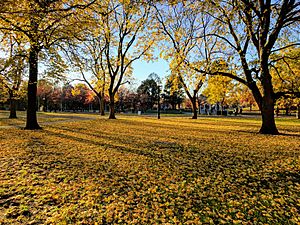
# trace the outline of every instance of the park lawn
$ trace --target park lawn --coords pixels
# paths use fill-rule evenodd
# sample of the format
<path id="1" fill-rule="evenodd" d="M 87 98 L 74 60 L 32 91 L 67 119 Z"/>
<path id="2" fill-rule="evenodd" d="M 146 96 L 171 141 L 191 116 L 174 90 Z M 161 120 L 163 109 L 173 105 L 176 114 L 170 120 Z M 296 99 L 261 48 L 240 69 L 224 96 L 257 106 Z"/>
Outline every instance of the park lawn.
<path id="1" fill-rule="evenodd" d="M 277 123 L 280 130 L 284 135 L 273 136 L 256 134 L 261 124 L 258 119 L 233 118 L 202 118 L 195 120 L 184 118 L 163 118 L 159 120 L 152 117 L 132 117 L 121 116 L 116 120 L 100 119 L 48 124 L 40 131 L 28 131 L 14 128 L 0 129 L 0 224 L 220 224 L 300 224 L 300 121 L 280 119 Z"/>
<path id="2" fill-rule="evenodd" d="M 43 124 L 44 123 L 48 124 L 46 123 L 58 122 L 75 120 L 89 118 L 96 118 L 99 116 L 96 114 L 78 113 L 52 112 L 38 112 L 37 114 L 39 123 Z M 9 111 L 0 110 L 0 127 L 3 126 L 10 126 L 25 127 L 26 119 L 26 112 L 24 111 L 18 111 L 17 114 L 18 119 L 9 119 Z"/>

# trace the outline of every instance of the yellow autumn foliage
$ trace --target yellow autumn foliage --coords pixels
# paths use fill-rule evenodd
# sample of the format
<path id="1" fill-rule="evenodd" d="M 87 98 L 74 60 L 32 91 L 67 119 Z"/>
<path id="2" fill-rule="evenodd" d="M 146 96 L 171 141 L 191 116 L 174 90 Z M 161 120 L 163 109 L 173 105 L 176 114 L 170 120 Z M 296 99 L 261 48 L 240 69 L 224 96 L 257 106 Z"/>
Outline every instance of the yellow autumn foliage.
<path id="1" fill-rule="evenodd" d="M 299 144 L 300 128 L 299 121 L 290 119 L 278 119 L 277 124 L 285 135 L 273 136 L 262 135 L 255 133 L 260 125 L 259 119 L 233 118 L 202 118 L 196 121 L 186 118 L 169 117 L 158 120 L 152 117 L 121 116 L 117 121 L 77 114 L 71 121 L 58 120 L 75 114 L 57 114 L 57 120 L 50 123 L 46 118 L 50 114 L 40 115 L 46 123 L 43 130 L 31 131 L 10 127 L 4 127 L 1 113 L 0 128 L 0 158 L 1 162 L 0 179 L 0 224 L 163 224 L 300 224 L 299 200 L 300 186 L 299 180 L 300 162 Z"/>

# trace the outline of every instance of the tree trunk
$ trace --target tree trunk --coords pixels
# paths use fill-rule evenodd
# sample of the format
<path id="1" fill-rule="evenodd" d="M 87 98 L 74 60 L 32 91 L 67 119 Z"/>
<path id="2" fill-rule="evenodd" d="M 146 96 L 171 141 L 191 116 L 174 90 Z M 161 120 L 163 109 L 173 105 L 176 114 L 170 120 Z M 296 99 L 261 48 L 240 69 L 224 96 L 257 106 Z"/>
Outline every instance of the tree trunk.
<path id="1" fill-rule="evenodd" d="M 275 135 L 279 134 L 275 122 L 274 107 L 275 103 L 274 98 L 274 94 L 272 82 L 272 78 L 269 72 L 267 57 L 262 53 L 261 75 L 262 79 L 263 92 L 264 94 L 262 98 L 261 107 L 262 121 L 262 125 L 260 130 L 259 133 L 266 134 L 271 134 Z"/>
<path id="2" fill-rule="evenodd" d="M 110 96 L 110 102 L 109 107 L 110 105 L 109 111 L 110 109 L 109 119 L 116 119 L 115 114 L 115 107 L 114 96 Z"/>
<path id="3" fill-rule="evenodd" d="M 9 118 L 12 119 L 13 119 L 17 118 L 16 111 L 16 104 L 17 102 L 13 95 L 13 93 L 11 93 L 9 94 L 10 108 L 10 114 Z"/>
<path id="4" fill-rule="evenodd" d="M 297 114 L 296 112 L 297 116 L 297 119 L 300 119 L 300 105 L 297 105 Z"/>
<path id="5" fill-rule="evenodd" d="M 262 125 L 260 130 L 259 133 L 266 134 L 275 134 L 273 135 L 279 134 L 275 123 L 274 112 L 274 107 L 273 100 L 268 100 L 270 101 L 264 101 L 263 103 L 261 112 L 262 116 Z"/>
<path id="6" fill-rule="evenodd" d="M 289 108 L 287 106 L 285 109 L 285 115 L 288 116 L 289 114 Z"/>
<path id="7" fill-rule="evenodd" d="M 262 100 L 261 109 L 262 121 L 262 125 L 260 129 L 259 133 L 264 134 L 275 134 L 273 135 L 279 134 L 275 123 L 274 106 L 274 101 L 270 94 L 269 96 L 264 96 Z"/>
<path id="8" fill-rule="evenodd" d="M 98 95 L 99 105 L 99 112 L 101 116 L 104 116 L 105 114 L 105 107 L 104 98 L 104 94 L 102 94 L 100 95 L 102 96 Z"/>
<path id="9" fill-rule="evenodd" d="M 43 111 L 46 112 L 48 111 L 48 100 L 46 96 L 44 99 L 44 107 Z"/>
<path id="10" fill-rule="evenodd" d="M 264 134 L 270 134 L 275 135 L 279 134 L 275 122 L 274 108 L 275 102 L 273 98 L 274 96 L 273 88 L 272 83 L 272 78 L 269 72 L 268 67 L 268 63 L 263 63 L 268 61 L 266 60 L 261 62 L 261 77 L 263 77 L 262 83 L 263 89 L 263 96 L 261 96 L 260 92 L 257 86 L 253 85 L 249 86 L 258 105 L 261 112 L 262 118 L 262 125 L 260 129 L 259 133 Z"/>
<path id="11" fill-rule="evenodd" d="M 199 98 L 197 98 L 198 108 L 198 113 L 200 116 L 201 112 L 201 102 Z"/>
<path id="12" fill-rule="evenodd" d="M 195 98 L 193 98 L 191 99 L 192 105 L 192 112 L 193 114 L 192 119 L 197 119 L 197 103 Z"/>
<path id="13" fill-rule="evenodd" d="M 172 110 L 176 110 L 176 103 L 172 103 L 171 106 L 172 106 Z"/>
<path id="14" fill-rule="evenodd" d="M 105 116 L 105 106 L 104 99 L 103 97 L 100 101 L 100 114 L 101 116 Z"/>
<path id="15" fill-rule="evenodd" d="M 31 46 L 29 56 L 29 75 L 28 88 L 28 92 L 27 97 L 28 95 L 27 115 L 26 125 L 25 129 L 31 130 L 40 129 L 41 129 L 37 121 L 37 101 L 36 103 L 37 97 L 37 90 L 38 70 L 38 55 L 39 51 L 38 48 Z"/>

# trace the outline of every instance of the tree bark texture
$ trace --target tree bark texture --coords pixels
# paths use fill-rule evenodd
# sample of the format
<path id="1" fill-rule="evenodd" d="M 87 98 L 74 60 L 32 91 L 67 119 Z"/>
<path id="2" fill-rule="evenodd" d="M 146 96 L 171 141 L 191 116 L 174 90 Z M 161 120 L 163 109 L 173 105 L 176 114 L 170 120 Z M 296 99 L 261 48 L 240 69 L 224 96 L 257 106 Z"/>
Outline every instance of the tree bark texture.
<path id="1" fill-rule="evenodd" d="M 14 96 L 13 93 L 11 93 L 9 94 L 10 108 L 10 114 L 9 118 L 12 119 L 18 118 L 17 117 L 16 111 L 17 101 Z"/>
<path id="2" fill-rule="evenodd" d="M 114 96 L 110 96 L 110 102 L 109 107 L 110 105 L 109 119 L 116 119 L 115 112 L 115 107 Z"/>
<path id="3" fill-rule="evenodd" d="M 38 70 L 38 55 L 39 51 L 37 47 L 31 46 L 29 56 L 29 74 L 28 89 L 27 98 L 28 96 L 27 113 L 27 117 L 25 130 L 26 129 L 30 130 L 41 129 L 37 121 L 37 90 Z"/>
<path id="4" fill-rule="evenodd" d="M 192 119 L 197 119 L 198 114 L 197 113 L 197 103 L 196 98 L 192 98 L 191 100 L 192 104 L 192 112 L 193 114 Z"/>
<path id="5" fill-rule="evenodd" d="M 101 97 L 100 102 L 100 115 L 103 116 L 105 115 L 105 106 L 104 97 L 104 93 Z"/>
<path id="6" fill-rule="evenodd" d="M 262 100 L 260 106 L 262 117 L 262 125 L 260 129 L 259 133 L 264 134 L 272 134 L 274 135 L 279 134 L 275 123 L 274 106 L 275 103 L 272 82 L 272 78 L 269 71 L 268 64 L 266 64 L 267 60 L 263 57 L 261 58 L 265 59 L 261 61 L 261 76 L 263 80 L 262 84 L 263 88 L 263 95 Z"/>

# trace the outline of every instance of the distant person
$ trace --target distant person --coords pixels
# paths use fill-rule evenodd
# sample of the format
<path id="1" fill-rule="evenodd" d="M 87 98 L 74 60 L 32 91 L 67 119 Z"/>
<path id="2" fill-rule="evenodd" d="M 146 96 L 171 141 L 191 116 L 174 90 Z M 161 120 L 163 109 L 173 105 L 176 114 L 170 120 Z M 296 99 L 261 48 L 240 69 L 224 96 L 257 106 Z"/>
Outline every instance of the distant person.
<path id="1" fill-rule="evenodd" d="M 235 116 L 237 116 L 238 112 L 238 108 L 235 108 L 234 111 Z"/>
<path id="2" fill-rule="evenodd" d="M 208 116 L 209 114 L 209 106 L 207 105 L 205 105 L 205 111 Z"/>

